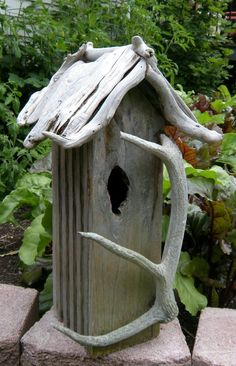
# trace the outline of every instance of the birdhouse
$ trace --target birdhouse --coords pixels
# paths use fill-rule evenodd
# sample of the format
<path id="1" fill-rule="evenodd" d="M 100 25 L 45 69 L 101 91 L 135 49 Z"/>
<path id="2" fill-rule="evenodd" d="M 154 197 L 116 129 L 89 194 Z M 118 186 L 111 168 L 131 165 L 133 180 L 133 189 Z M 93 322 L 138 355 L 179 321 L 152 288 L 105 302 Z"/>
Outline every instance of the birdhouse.
<path id="1" fill-rule="evenodd" d="M 81 47 L 77 53 L 68 56 L 47 87 L 33 95 L 18 117 L 19 124 L 36 123 L 24 142 L 25 146 L 30 148 L 48 136 L 53 140 L 52 168 L 53 172 L 53 269 L 54 304 L 56 315 L 62 324 L 58 329 L 87 347 L 92 354 L 110 352 L 115 349 L 150 339 L 158 333 L 158 323 L 170 321 L 178 314 L 172 288 L 184 233 L 187 211 L 187 187 L 181 155 L 173 141 L 162 134 L 164 125 L 173 125 L 190 136 L 209 142 L 219 141 L 222 137 L 217 132 L 209 130 L 198 124 L 193 115 L 158 69 L 153 50 L 146 45 L 140 37 L 133 37 L 132 44 L 126 46 L 95 49 L 90 42 Z M 164 250 L 161 249 L 162 195 L 162 163 L 167 167 L 172 187 L 170 224 Z"/>

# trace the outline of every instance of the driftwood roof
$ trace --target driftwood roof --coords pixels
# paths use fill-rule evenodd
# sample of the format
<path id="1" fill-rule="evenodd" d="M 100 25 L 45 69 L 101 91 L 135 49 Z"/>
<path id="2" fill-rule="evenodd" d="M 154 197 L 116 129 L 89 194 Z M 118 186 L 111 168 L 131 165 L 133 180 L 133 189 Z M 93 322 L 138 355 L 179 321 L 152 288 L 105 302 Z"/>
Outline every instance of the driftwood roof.
<path id="1" fill-rule="evenodd" d="M 146 45 L 140 37 L 135 36 L 132 40 L 132 44 L 122 47 L 102 48 L 94 49 L 92 43 L 83 44 L 76 53 L 68 56 L 60 68 L 51 79 L 47 87 L 38 92 L 34 93 L 17 118 L 20 125 L 36 123 L 25 140 L 24 145 L 30 148 L 48 136 L 64 147 L 69 148 L 82 145 L 88 141 L 101 129 L 108 125 L 115 113 L 122 99 L 128 91 L 136 86 L 145 79 L 153 88 L 159 101 L 160 108 L 165 120 L 190 136 L 208 142 L 220 141 L 222 137 L 215 131 L 211 131 L 198 124 L 192 113 L 158 69 L 153 50 Z"/>

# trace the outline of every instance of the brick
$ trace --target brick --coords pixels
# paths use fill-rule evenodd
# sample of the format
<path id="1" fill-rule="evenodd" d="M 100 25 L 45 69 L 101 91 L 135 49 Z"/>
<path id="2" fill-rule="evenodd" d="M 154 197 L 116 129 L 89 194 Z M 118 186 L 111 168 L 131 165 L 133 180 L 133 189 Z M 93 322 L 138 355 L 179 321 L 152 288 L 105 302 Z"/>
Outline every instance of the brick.
<path id="1" fill-rule="evenodd" d="M 27 289 L 16 286 L 0 284 L 0 365 L 5 366 L 15 366 L 19 365 L 20 353 L 20 340 L 22 336 L 33 324 L 38 318 L 38 301 L 37 303 L 38 294 L 36 290 L 32 289 Z"/>
<path id="2" fill-rule="evenodd" d="M 126 349 L 112 354 L 94 359 L 88 357 L 84 348 L 80 345 L 63 334 L 53 328 L 53 324 L 57 322 L 52 309 L 24 335 L 22 341 L 23 351 L 21 361 L 21 366 L 59 366 L 95 366 L 99 365 L 126 366 L 187 366 L 191 366 L 191 356 L 179 324 L 178 319 L 172 322 L 161 326 L 160 335 L 152 340 Z"/>
<path id="3" fill-rule="evenodd" d="M 192 366 L 236 366 L 236 310 L 230 309 L 207 308 L 202 311 L 200 318 L 192 358 Z"/>

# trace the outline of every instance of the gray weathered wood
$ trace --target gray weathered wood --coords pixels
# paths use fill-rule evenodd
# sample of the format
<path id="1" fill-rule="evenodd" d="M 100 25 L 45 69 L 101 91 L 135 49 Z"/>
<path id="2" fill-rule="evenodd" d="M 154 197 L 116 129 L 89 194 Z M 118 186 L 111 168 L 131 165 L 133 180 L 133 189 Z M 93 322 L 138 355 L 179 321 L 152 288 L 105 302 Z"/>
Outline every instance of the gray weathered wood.
<path id="1" fill-rule="evenodd" d="M 130 133 L 137 133 L 152 141 L 158 141 L 158 131 L 162 124 L 162 119 L 139 89 L 129 93 L 121 104 L 110 126 L 103 130 L 89 143 L 80 148 L 69 150 L 58 148 L 60 156 L 60 169 L 56 168 L 55 178 L 60 186 L 65 186 L 59 191 L 54 189 L 55 214 L 60 212 L 60 216 L 54 226 L 54 240 L 58 240 L 54 253 L 55 281 L 57 288 L 55 295 L 54 302 L 58 311 L 62 307 L 62 318 L 65 325 L 81 333 L 97 335 L 106 333 L 128 323 L 136 317 L 148 310 L 155 297 L 155 283 L 153 279 L 147 272 L 132 265 L 79 236 L 78 231 L 94 231 L 139 252 L 155 262 L 160 261 L 161 242 L 161 211 L 162 199 L 160 182 L 162 174 L 161 163 L 155 158 L 120 139 L 120 129 Z M 127 200 L 120 209 L 121 214 L 117 215 L 112 212 L 110 198 L 107 188 L 108 178 L 115 165 L 120 166 L 126 173 L 130 182 Z M 64 258 L 66 245 L 68 260 Z M 64 267 L 62 274 L 56 269 Z M 147 334 L 151 337 L 152 331 L 148 329 Z M 70 226 L 73 221 L 73 230 Z M 149 124 L 145 123 L 147 117 Z"/>

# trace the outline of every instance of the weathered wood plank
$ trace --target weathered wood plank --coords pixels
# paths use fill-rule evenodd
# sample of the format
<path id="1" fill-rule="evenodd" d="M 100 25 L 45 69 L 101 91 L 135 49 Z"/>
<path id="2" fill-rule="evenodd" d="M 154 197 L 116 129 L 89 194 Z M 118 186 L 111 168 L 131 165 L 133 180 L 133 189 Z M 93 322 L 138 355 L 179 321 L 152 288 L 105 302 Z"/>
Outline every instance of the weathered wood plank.
<path id="1" fill-rule="evenodd" d="M 69 296 L 69 282 L 68 284 L 69 276 L 69 272 L 68 249 L 68 203 L 69 205 L 67 191 L 68 191 L 67 170 L 67 163 L 66 154 L 64 150 L 60 150 L 60 197 L 61 204 L 60 207 L 60 216 L 62 220 L 60 224 L 61 249 L 61 279 L 62 287 L 61 289 L 62 303 L 63 319 L 65 324 L 69 325 L 69 300 L 68 302 Z"/>
<path id="2" fill-rule="evenodd" d="M 52 160 L 53 162 L 52 167 L 53 181 L 52 179 L 53 197 L 53 302 L 57 312 L 59 319 L 62 319 L 62 312 L 61 281 L 60 277 L 61 269 L 61 257 L 60 228 L 60 224 L 58 220 L 60 216 L 60 203 L 61 205 L 60 198 L 59 188 L 60 174 L 60 148 L 55 144 L 53 144 L 52 155 Z"/>
<path id="3" fill-rule="evenodd" d="M 43 132 L 50 128 L 52 132 L 56 132 L 68 125 L 69 132 L 74 127 L 79 128 L 78 121 L 83 125 L 92 114 L 98 105 L 110 92 L 117 83 L 121 80 L 123 76 L 137 61 L 139 57 L 129 46 L 123 48 L 119 48 L 110 53 L 105 54 L 96 61 L 92 63 L 85 63 L 82 61 L 78 61 L 62 74 L 58 82 L 51 82 L 33 112 L 27 116 L 28 123 L 32 123 L 38 121 L 36 126 L 31 130 L 31 136 L 37 135 L 39 138 L 43 138 Z M 79 113 L 81 121 L 76 116 L 71 129 L 68 123 L 74 116 Z M 96 92 L 97 97 L 91 103 L 88 98 Z M 103 81 L 106 76 L 107 82 Z"/>
<path id="4" fill-rule="evenodd" d="M 129 90 L 133 89 L 136 86 L 144 79 L 145 75 L 146 68 L 146 64 L 144 60 L 140 60 L 127 76 L 118 83 L 111 92 L 106 99 L 106 103 L 103 103 L 100 108 L 95 115 L 78 133 L 74 133 L 69 136 L 64 137 L 58 136 L 52 132 L 45 132 L 44 134 L 54 140 L 61 144 L 63 147 L 68 148 L 77 147 L 81 146 L 93 138 L 94 135 L 109 124 L 115 113 L 120 103 Z"/>
<path id="5" fill-rule="evenodd" d="M 66 105 L 62 104 L 61 111 L 69 111 L 60 122 L 60 126 L 64 125 L 66 121 L 70 120 L 63 133 L 66 135 L 70 135 L 72 133 L 76 133 L 83 127 L 99 105 L 104 99 L 120 81 L 123 77 L 137 62 L 139 58 L 128 46 L 121 54 L 118 50 L 114 51 L 114 55 L 109 53 L 110 59 L 113 55 L 113 63 L 109 70 L 109 64 L 107 61 L 108 55 L 100 72 L 96 71 L 95 78 L 93 78 L 94 86 L 92 89 L 90 85 L 89 90 L 84 92 L 85 97 L 81 99 L 80 105 L 78 105 L 79 98 L 77 97 L 72 100 L 66 100 Z M 99 82 L 96 82 L 96 75 L 100 76 Z M 86 103 L 84 103 L 85 98 L 86 98 Z M 73 112 L 71 113 L 72 108 L 73 108 Z"/>
<path id="6" fill-rule="evenodd" d="M 120 140 L 120 130 L 142 136 L 149 140 L 154 141 L 158 140 L 158 133 L 163 120 L 139 89 L 129 93 L 122 102 L 110 125 L 96 136 L 93 141 L 80 148 L 73 150 L 73 155 L 65 159 L 61 158 L 61 164 L 66 166 L 66 172 L 62 169 L 59 180 L 60 184 L 65 185 L 60 194 L 61 208 L 59 221 L 66 216 L 75 223 L 76 231 L 92 231 L 97 233 L 139 252 L 155 262 L 160 260 L 161 242 L 161 181 L 162 171 L 161 164 L 156 158 L 142 152 L 133 145 Z M 133 264 L 128 263 L 124 260 L 115 256 L 73 232 L 74 248 L 67 248 L 70 259 L 70 263 L 64 259 L 66 235 L 57 235 L 62 254 L 62 266 L 72 266 L 76 272 L 73 284 L 70 283 L 72 275 L 65 276 L 67 272 L 72 273 L 71 267 L 61 271 L 68 281 L 67 286 L 70 290 L 69 297 L 65 281 L 60 276 L 58 280 L 64 282 L 61 296 L 62 306 L 65 307 L 63 314 L 65 324 L 76 324 L 75 328 L 79 333 L 96 335 L 103 334 L 130 322 L 150 308 L 155 296 L 155 285 L 153 279 L 150 275 Z M 115 166 L 119 166 L 127 175 L 129 182 L 127 200 L 119 207 L 120 215 L 113 212 L 107 185 L 110 174 Z M 155 327 L 147 330 L 133 339 L 109 348 L 111 350 L 145 339 L 150 339 L 153 334 Z M 95 354 L 99 351 L 95 348 L 89 351 Z M 64 220 L 64 225 L 72 225 L 68 221 Z M 69 313 L 65 310 L 70 307 Z M 62 152 L 69 153 L 60 148 Z M 67 304 L 63 298 L 66 296 Z M 72 178 L 66 178 L 65 174 Z M 106 348 L 102 352 L 107 352 Z M 72 238 L 67 241 L 71 242 Z"/>

